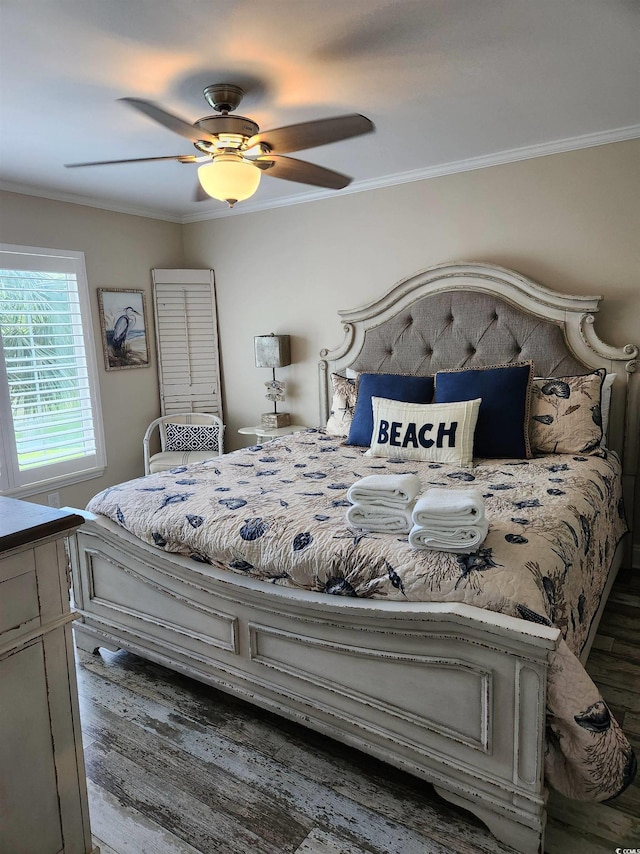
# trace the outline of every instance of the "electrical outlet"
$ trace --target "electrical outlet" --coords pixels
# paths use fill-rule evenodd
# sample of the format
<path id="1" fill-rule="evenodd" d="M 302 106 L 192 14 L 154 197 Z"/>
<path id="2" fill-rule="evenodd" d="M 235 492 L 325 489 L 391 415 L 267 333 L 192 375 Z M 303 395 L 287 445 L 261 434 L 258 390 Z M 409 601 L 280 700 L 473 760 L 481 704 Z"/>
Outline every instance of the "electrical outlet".
<path id="1" fill-rule="evenodd" d="M 48 505 L 53 508 L 60 508 L 60 496 L 59 492 L 55 492 L 47 494 Z"/>

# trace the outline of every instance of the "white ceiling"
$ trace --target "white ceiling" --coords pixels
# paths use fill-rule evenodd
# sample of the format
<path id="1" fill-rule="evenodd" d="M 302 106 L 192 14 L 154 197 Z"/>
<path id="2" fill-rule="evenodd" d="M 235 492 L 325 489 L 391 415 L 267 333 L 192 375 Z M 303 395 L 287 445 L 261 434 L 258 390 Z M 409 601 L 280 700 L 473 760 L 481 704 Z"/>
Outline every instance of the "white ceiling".
<path id="1" fill-rule="evenodd" d="M 171 161 L 65 170 L 63 163 L 195 153 L 191 143 L 116 100 L 125 96 L 150 99 L 191 122 L 212 112 L 202 96 L 203 87 L 214 82 L 236 83 L 248 90 L 238 112 L 255 120 L 264 129 L 357 111 L 373 120 L 377 132 L 293 155 L 354 176 L 353 184 L 341 193 L 640 135 L 640 0 L 224 0 L 0 0 L 0 187 L 185 221 L 228 214 L 224 202 L 195 202 L 196 167 Z M 236 207 L 237 213 L 324 196 L 330 192 L 265 176 L 255 197 Z"/>

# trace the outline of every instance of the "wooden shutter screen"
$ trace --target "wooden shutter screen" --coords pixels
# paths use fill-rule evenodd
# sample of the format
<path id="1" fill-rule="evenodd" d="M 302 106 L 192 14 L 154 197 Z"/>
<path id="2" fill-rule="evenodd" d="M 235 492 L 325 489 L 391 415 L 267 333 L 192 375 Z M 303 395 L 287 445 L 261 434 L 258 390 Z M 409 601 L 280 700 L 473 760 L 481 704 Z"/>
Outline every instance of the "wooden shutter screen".
<path id="1" fill-rule="evenodd" d="M 184 412 L 209 412 L 223 419 L 214 275 L 213 270 L 177 269 L 153 269 L 153 282 L 156 338 L 161 404 L 162 415 Z"/>

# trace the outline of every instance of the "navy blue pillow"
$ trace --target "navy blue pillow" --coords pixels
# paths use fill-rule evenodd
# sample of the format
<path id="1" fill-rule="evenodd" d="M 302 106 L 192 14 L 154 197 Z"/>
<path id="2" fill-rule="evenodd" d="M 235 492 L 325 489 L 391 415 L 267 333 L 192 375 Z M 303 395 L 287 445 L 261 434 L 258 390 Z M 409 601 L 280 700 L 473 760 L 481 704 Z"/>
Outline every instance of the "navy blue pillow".
<path id="1" fill-rule="evenodd" d="M 434 378 L 430 376 L 416 376 L 389 374 L 361 373 L 358 378 L 357 398 L 348 438 L 346 444 L 370 447 L 373 429 L 373 414 L 371 397 L 380 397 L 399 401 L 415 403 L 430 403 L 433 397 L 434 387 Z"/>
<path id="2" fill-rule="evenodd" d="M 503 457 L 523 459 L 531 457 L 528 432 L 529 399 L 532 376 L 532 362 L 493 367 L 441 372 L 436 373 L 435 403 L 482 399 L 479 411 L 474 440 L 474 456 L 485 457 Z"/>

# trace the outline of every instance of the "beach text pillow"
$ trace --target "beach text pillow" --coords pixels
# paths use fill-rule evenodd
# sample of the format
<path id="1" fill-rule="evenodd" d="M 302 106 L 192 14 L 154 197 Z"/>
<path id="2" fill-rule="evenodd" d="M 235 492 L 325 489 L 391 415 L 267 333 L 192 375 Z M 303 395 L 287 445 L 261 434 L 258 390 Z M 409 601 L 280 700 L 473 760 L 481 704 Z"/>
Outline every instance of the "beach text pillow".
<path id="1" fill-rule="evenodd" d="M 439 404 L 418 404 L 373 397 L 372 402 L 374 428 L 370 448 L 367 453 L 371 456 L 455 464 L 459 466 L 468 466 L 472 464 L 474 434 L 481 400 Z"/>

